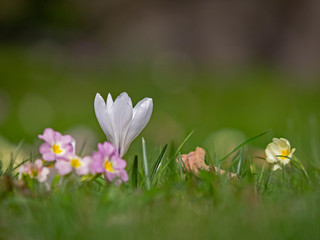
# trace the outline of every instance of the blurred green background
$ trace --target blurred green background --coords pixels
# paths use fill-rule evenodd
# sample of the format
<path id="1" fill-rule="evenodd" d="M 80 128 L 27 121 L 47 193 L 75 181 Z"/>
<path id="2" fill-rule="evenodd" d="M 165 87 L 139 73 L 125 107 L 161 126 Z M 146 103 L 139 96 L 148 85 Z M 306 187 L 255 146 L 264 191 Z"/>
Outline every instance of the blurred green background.
<path id="1" fill-rule="evenodd" d="M 195 145 L 204 145 L 209 135 L 220 129 L 230 128 L 238 130 L 248 137 L 273 128 L 273 136 L 296 136 L 296 144 L 305 140 L 303 134 L 312 132 L 320 113 L 318 105 L 320 100 L 319 75 L 319 64 L 320 60 L 317 21 L 320 17 L 312 9 L 319 5 L 316 1 L 264 1 L 258 4 L 252 1 L 142 1 L 135 3 L 128 1 L 75 1 L 3 0 L 0 5 L 0 134 L 5 140 L 15 144 L 23 139 L 27 145 L 37 146 L 36 136 L 47 127 L 73 134 L 79 142 L 87 141 L 88 152 L 94 148 L 97 142 L 105 139 L 94 115 L 93 100 L 97 91 L 106 97 L 109 92 L 115 97 L 125 90 L 132 97 L 134 104 L 146 96 L 154 99 L 154 111 L 150 122 L 142 134 L 148 141 L 157 146 L 172 142 L 179 143 L 190 130 L 197 129 L 184 151 L 193 149 Z M 271 139 L 264 139 L 252 144 L 262 147 Z M 140 141 L 135 141 L 130 151 L 140 148 Z M 308 19 L 303 18 L 308 13 Z"/>

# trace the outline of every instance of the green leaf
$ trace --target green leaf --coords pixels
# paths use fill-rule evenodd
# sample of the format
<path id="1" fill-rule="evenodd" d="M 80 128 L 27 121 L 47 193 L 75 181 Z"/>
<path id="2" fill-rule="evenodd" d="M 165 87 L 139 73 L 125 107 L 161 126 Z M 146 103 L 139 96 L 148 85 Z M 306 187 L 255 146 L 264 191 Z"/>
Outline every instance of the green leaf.
<path id="1" fill-rule="evenodd" d="M 150 176 L 151 182 L 152 182 L 156 173 L 157 173 L 161 165 L 162 160 L 166 150 L 168 146 L 168 144 L 166 144 L 161 151 L 159 156 L 152 169 L 151 178 Z"/>
<path id="2" fill-rule="evenodd" d="M 133 163 L 132 172 L 132 186 L 133 188 L 137 188 L 138 182 L 138 157 L 139 156 L 135 155 Z"/>

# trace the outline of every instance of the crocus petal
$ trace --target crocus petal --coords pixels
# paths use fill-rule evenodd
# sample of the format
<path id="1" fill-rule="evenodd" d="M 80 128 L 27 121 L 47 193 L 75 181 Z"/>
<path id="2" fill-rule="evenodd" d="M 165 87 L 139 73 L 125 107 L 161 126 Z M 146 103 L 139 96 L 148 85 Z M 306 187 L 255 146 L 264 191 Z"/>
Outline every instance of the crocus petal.
<path id="1" fill-rule="evenodd" d="M 121 93 L 116 99 L 115 102 L 120 100 L 126 102 L 132 107 L 132 101 L 131 99 L 126 92 Z"/>
<path id="2" fill-rule="evenodd" d="M 112 107 L 113 102 L 112 99 L 111 95 L 109 93 L 107 100 L 107 105 L 106 105 L 104 100 L 100 94 L 98 93 L 97 92 L 94 102 L 94 107 L 96 116 L 99 123 L 103 131 L 107 137 L 110 142 L 114 142 L 115 139 L 111 121 L 109 114 L 109 108 Z"/>
<path id="3" fill-rule="evenodd" d="M 120 157 L 121 157 L 127 152 L 128 148 L 131 143 L 140 133 L 145 127 L 149 121 L 152 113 L 153 107 L 153 102 L 151 98 L 145 98 L 142 100 L 134 107 L 133 112 L 133 118 L 129 129 L 127 134 L 123 145 L 123 149 L 121 149 Z"/>
<path id="4" fill-rule="evenodd" d="M 125 145 L 124 144 L 125 138 L 126 136 L 132 120 L 133 112 L 132 105 L 130 105 L 127 94 L 123 93 L 116 99 L 112 106 L 110 118 L 111 118 L 112 125 L 114 133 L 114 141 L 112 142 L 118 151 L 118 152 L 122 152 L 121 151 L 120 147 Z"/>

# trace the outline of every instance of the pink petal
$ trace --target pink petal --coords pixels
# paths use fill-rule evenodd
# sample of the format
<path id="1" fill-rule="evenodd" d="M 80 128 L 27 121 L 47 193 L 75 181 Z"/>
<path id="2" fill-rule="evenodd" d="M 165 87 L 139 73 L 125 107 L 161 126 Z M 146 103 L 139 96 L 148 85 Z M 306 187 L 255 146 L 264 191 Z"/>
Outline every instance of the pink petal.
<path id="1" fill-rule="evenodd" d="M 65 175 L 71 172 L 72 170 L 72 168 L 69 162 L 61 160 L 60 160 L 56 162 L 55 166 L 57 170 L 60 175 Z"/>
<path id="2" fill-rule="evenodd" d="M 49 143 L 51 143 L 54 139 L 54 135 L 55 131 L 54 130 L 50 128 L 46 128 L 44 131 L 43 135 L 38 135 L 39 138 Z"/>

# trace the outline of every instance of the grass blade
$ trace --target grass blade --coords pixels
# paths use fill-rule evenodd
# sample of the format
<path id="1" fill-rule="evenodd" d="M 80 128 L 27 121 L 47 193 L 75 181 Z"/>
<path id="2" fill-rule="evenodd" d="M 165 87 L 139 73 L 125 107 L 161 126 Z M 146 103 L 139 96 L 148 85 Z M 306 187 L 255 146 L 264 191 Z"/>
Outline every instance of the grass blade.
<path id="1" fill-rule="evenodd" d="M 252 141 L 270 132 L 271 132 L 271 130 L 267 130 L 269 131 L 264 132 L 253 137 L 247 140 L 239 145 L 226 155 L 219 161 L 221 162 L 225 161 L 228 157 L 239 149 L 247 144 Z"/>
<path id="2" fill-rule="evenodd" d="M 183 171 L 183 167 L 182 166 L 186 167 L 184 165 L 184 163 L 181 157 L 181 153 L 179 152 L 178 158 L 179 164 L 178 163 L 179 168 L 180 176 L 182 179 Z"/>
<path id="3" fill-rule="evenodd" d="M 18 145 L 14 154 L 12 158 L 12 159 L 14 163 L 16 159 L 19 153 L 19 152 L 21 149 L 24 141 L 22 140 L 21 140 Z"/>
<path id="4" fill-rule="evenodd" d="M 147 157 L 146 146 L 144 138 L 142 138 L 142 142 L 143 158 L 143 163 L 145 179 L 146 189 L 149 190 L 150 188 L 150 182 L 149 175 L 148 162 Z"/>
<path id="5" fill-rule="evenodd" d="M 133 188 L 137 188 L 138 182 L 138 157 L 139 156 L 135 155 L 132 169 L 132 186 Z"/>
<path id="6" fill-rule="evenodd" d="M 172 155 L 172 158 L 176 158 L 174 157 L 177 156 L 177 155 L 180 151 L 183 146 L 189 139 L 193 134 L 195 130 L 194 128 L 186 137 L 179 146 L 174 155 L 173 157 Z"/>
<path id="7" fill-rule="evenodd" d="M 276 155 L 276 157 L 282 157 L 290 159 L 293 165 L 302 171 L 302 172 L 307 179 L 307 180 L 311 181 L 310 180 L 309 176 L 304 167 L 302 163 L 296 158 L 291 158 L 287 156 L 281 155 Z"/>
<path id="8" fill-rule="evenodd" d="M 177 150 L 173 156 L 167 161 L 163 168 L 159 171 L 158 171 L 160 175 L 163 171 L 164 171 L 172 160 L 172 159 L 176 158 L 175 157 L 180 151 L 183 146 L 188 140 L 192 135 L 194 133 L 195 129 L 190 132 L 179 146 Z"/>
<path id="9" fill-rule="evenodd" d="M 166 144 L 163 148 L 158 158 L 153 167 L 151 175 L 150 180 L 153 181 L 155 175 L 159 169 L 161 164 L 161 162 L 165 153 L 166 150 L 168 146 L 168 144 Z"/>
<path id="10" fill-rule="evenodd" d="M 14 171 L 15 170 L 25 163 L 29 161 L 31 161 L 31 159 L 35 157 L 39 157 L 42 155 L 40 154 L 36 154 L 31 156 L 30 157 L 22 161 L 14 167 L 13 168 L 12 170 Z"/>
<path id="11" fill-rule="evenodd" d="M 243 148 L 240 149 L 238 164 L 237 169 L 237 171 L 236 172 L 239 177 L 240 177 L 240 172 L 242 164 L 243 154 Z"/>

